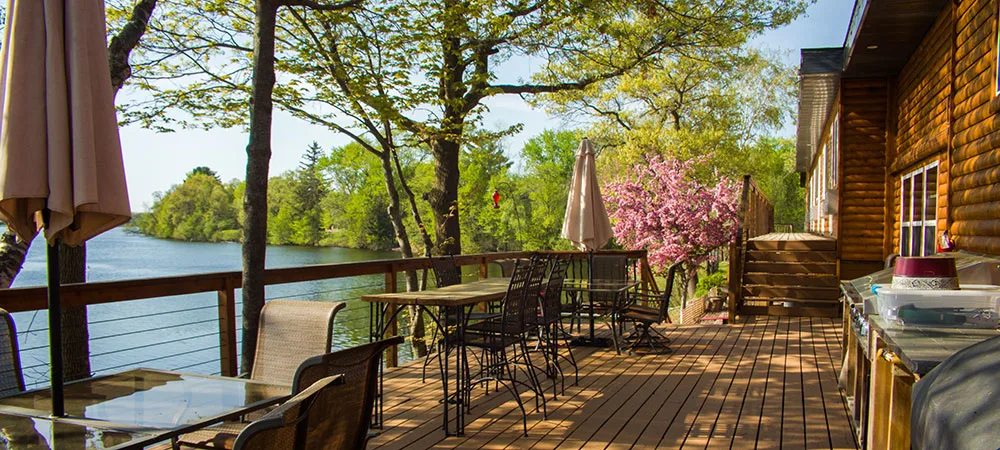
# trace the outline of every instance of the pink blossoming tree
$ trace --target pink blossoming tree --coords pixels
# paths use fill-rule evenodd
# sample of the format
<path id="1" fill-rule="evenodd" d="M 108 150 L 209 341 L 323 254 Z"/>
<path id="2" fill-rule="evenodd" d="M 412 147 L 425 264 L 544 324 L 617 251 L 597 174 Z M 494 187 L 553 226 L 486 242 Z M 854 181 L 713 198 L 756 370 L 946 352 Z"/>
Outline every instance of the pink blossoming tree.
<path id="1" fill-rule="evenodd" d="M 738 183 L 723 176 L 712 186 L 693 177 L 694 168 L 699 161 L 681 161 L 663 158 L 658 155 L 645 155 L 646 164 L 635 165 L 629 173 L 604 187 L 617 243 L 629 249 L 646 249 L 651 267 L 661 274 L 674 262 L 685 262 L 685 270 L 681 271 L 681 286 L 688 286 L 683 295 L 693 292 L 694 276 L 699 265 L 710 259 L 712 250 L 729 242 L 734 238 L 737 229 L 739 196 Z"/>

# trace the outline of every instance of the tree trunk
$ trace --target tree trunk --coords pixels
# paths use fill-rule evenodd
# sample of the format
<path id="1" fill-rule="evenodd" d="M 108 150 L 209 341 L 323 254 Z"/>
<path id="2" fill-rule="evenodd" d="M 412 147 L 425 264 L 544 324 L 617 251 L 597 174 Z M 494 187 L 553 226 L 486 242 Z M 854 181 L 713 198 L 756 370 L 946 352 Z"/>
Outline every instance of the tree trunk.
<path id="1" fill-rule="evenodd" d="M 8 229 L 0 237 L 0 287 L 5 289 L 10 287 L 22 268 L 27 253 L 30 246 L 30 241 L 25 241 L 18 238 L 13 232 Z"/>
<path id="2" fill-rule="evenodd" d="M 265 301 L 264 269 L 266 256 L 267 220 L 267 198 L 269 162 L 271 156 L 272 96 L 275 80 L 274 58 L 277 5 L 273 0 L 256 0 L 255 30 L 249 140 L 247 147 L 246 185 L 243 205 L 245 216 L 242 252 L 243 266 L 242 276 L 243 318 L 243 332 L 241 370 L 247 372 L 252 366 L 256 348 L 259 317 Z"/>
<path id="3" fill-rule="evenodd" d="M 685 268 L 688 274 L 686 278 L 685 291 L 685 295 L 686 299 L 694 299 L 696 294 L 698 279 L 698 265 L 693 265 L 689 263 L 685 263 Z"/>
<path id="4" fill-rule="evenodd" d="M 401 215 L 400 198 L 393 173 L 392 154 L 391 149 L 384 148 L 379 155 L 389 200 L 387 212 L 393 225 L 396 239 L 401 251 L 401 255 L 405 258 L 413 258 L 412 247 Z M 410 318 L 410 342 L 414 357 L 418 358 L 426 355 L 427 347 L 424 338 L 424 324 L 422 315 L 418 307 L 410 306 L 408 310 Z M 415 271 L 411 270 L 405 272 L 407 292 L 417 290 L 417 277 Z"/>
<path id="5" fill-rule="evenodd" d="M 71 381 L 91 377 L 89 342 L 88 318 L 86 305 L 81 307 L 62 307 L 62 349 L 64 369 L 64 381 Z M 76 247 L 72 247 L 60 242 L 58 247 L 60 264 L 60 282 L 64 284 L 73 283 L 82 283 L 86 281 L 86 248 L 85 244 Z"/>
<path id="6" fill-rule="evenodd" d="M 461 241 L 459 219 L 458 191 L 459 183 L 459 163 L 460 145 L 458 141 L 459 134 L 447 139 L 437 139 L 432 142 L 432 151 L 434 155 L 434 172 L 435 178 L 431 191 L 427 197 L 434 214 L 435 235 L 440 253 L 448 255 L 461 254 Z"/>

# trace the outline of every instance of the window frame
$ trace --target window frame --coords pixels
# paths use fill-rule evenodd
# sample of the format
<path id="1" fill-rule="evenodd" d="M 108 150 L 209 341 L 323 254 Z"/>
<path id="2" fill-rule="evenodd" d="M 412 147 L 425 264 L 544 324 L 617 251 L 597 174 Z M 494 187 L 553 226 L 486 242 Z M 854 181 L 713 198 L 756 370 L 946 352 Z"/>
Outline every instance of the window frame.
<path id="1" fill-rule="evenodd" d="M 927 256 L 935 254 L 934 247 L 931 247 L 931 252 L 927 253 L 926 231 L 929 226 L 934 227 L 936 240 L 938 207 L 937 200 L 938 179 L 940 175 L 940 161 L 935 161 L 900 176 L 901 183 L 899 193 L 900 210 L 899 223 L 899 245 L 898 249 L 901 256 Z M 927 171 L 935 169 L 936 175 L 933 190 L 935 197 L 933 217 L 927 217 L 927 206 L 929 202 L 928 192 Z M 914 185 L 913 181 L 919 174 L 923 183 L 919 187 L 921 194 L 921 216 L 920 220 L 905 220 L 914 218 L 914 213 L 916 194 L 918 187 Z M 919 239 L 919 254 L 912 254 L 913 239 Z M 907 203 L 904 195 L 908 181 L 910 185 L 910 198 Z M 911 231 L 908 235 L 903 231 L 913 230 L 916 226 L 919 230 L 919 236 Z"/>

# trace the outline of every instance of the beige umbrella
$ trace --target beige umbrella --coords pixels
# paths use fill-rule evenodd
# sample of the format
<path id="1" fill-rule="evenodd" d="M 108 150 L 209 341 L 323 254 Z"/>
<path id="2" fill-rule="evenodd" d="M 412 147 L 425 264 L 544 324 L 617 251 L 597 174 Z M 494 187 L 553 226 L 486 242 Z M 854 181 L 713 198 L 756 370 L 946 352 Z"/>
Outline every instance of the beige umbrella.
<path id="1" fill-rule="evenodd" d="M 61 415 L 61 345 L 58 292 L 58 260 L 54 245 L 58 240 L 73 246 L 129 220 L 130 213 L 107 55 L 103 0 L 7 0 L 7 19 L 0 57 L 0 216 L 21 239 L 30 240 L 44 227 L 48 242 L 50 339 L 54 414 Z"/>
<path id="2" fill-rule="evenodd" d="M 602 199 L 597 179 L 595 167 L 595 158 L 593 146 L 589 139 L 584 138 L 579 147 L 568 198 L 561 236 L 569 240 L 582 250 L 591 251 L 598 249 L 605 245 L 612 236 L 613 232 L 607 212 Z"/>

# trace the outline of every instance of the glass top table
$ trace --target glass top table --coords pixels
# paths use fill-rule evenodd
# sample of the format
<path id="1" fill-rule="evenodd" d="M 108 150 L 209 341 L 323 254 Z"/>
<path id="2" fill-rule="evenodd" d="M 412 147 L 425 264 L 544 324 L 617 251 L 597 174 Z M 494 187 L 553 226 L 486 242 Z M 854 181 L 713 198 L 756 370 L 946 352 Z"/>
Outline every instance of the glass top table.
<path id="1" fill-rule="evenodd" d="M 563 291 L 573 293 L 587 293 L 588 305 L 589 338 L 578 338 L 573 341 L 573 345 L 582 346 L 591 346 L 604 347 L 608 346 L 607 339 L 595 337 L 595 321 L 597 308 L 604 308 L 611 317 L 610 323 L 611 327 L 612 339 L 616 352 L 620 352 L 618 346 L 617 333 L 615 326 L 617 310 L 628 303 L 628 293 L 641 284 L 641 280 L 577 279 L 565 279 L 563 285 Z M 598 294 L 599 300 L 595 301 L 594 294 Z M 606 301 L 610 297 L 615 301 Z"/>
<path id="2" fill-rule="evenodd" d="M 238 417 L 259 409 L 282 402 L 290 397 L 291 386 L 274 385 L 242 379 L 150 369 L 135 369 L 115 374 L 95 377 L 66 384 L 64 390 L 66 419 L 89 419 L 117 424 L 124 424 L 156 434 L 165 439 L 198 429 L 211 424 Z M 39 389 L 0 399 L 0 411 L 35 411 L 37 417 L 47 417 L 51 406 L 50 390 Z"/>
<path id="3" fill-rule="evenodd" d="M 57 419 L 18 414 L 12 412 L 0 411 L 0 450 L 90 450 L 139 448 L 157 441 L 156 435 L 137 430 L 121 430 L 110 424 L 102 424 L 95 421 L 83 422 L 75 422 L 71 420 Z"/>

